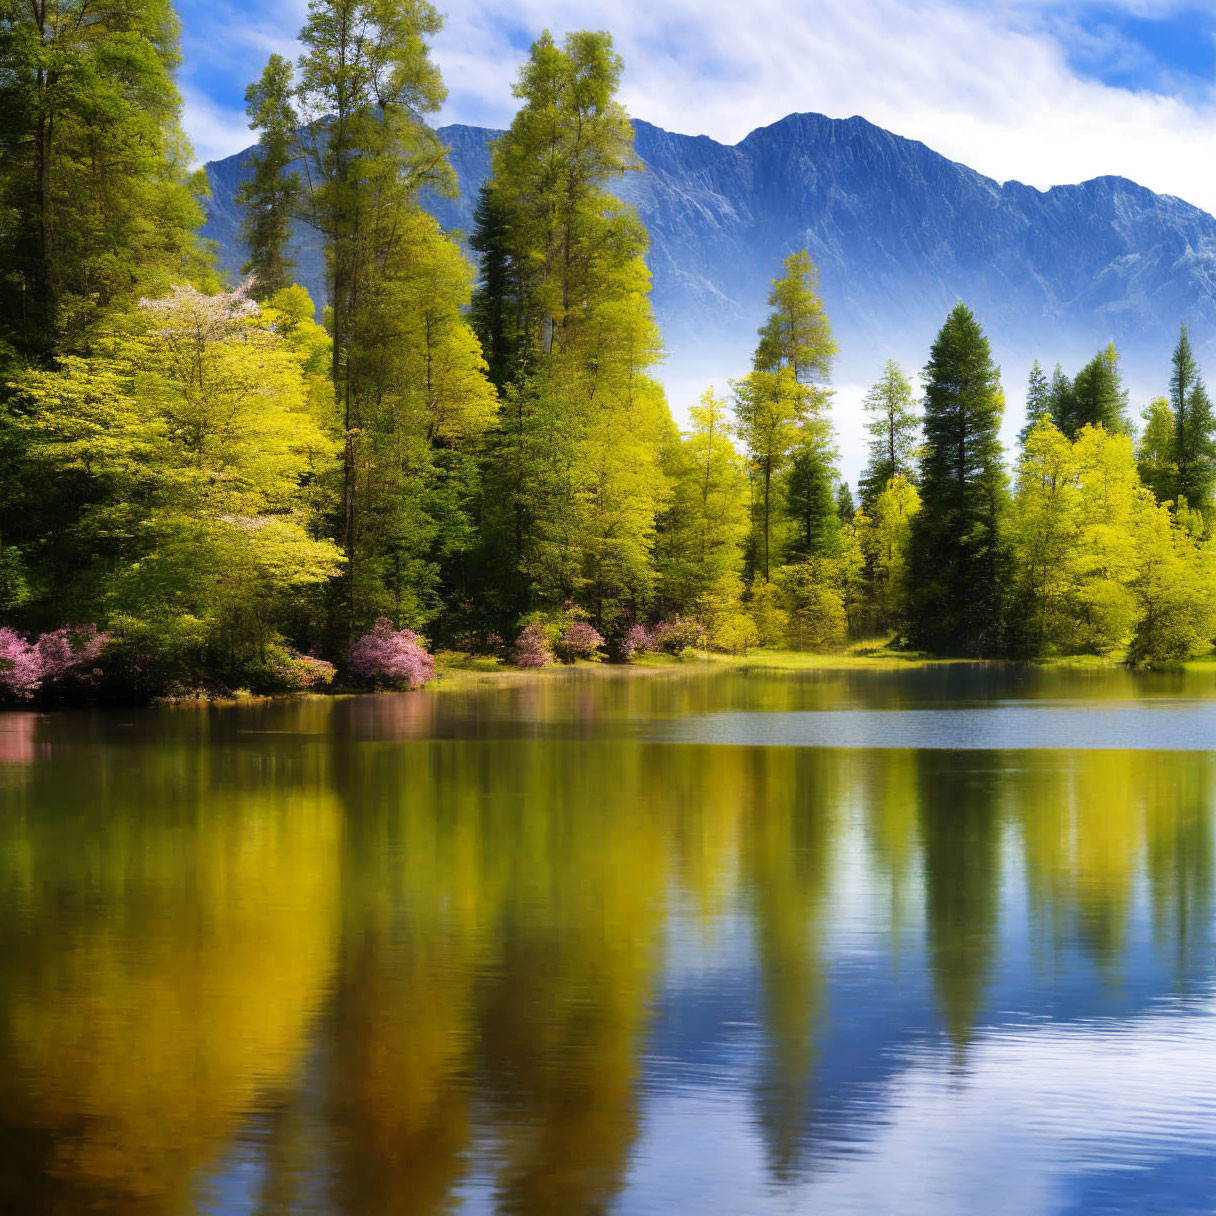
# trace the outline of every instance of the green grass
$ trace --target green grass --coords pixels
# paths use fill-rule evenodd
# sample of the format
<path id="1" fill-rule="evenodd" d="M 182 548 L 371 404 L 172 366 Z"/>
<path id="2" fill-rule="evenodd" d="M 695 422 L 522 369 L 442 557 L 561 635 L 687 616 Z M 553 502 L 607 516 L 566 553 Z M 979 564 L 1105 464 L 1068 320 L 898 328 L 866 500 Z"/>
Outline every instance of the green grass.
<path id="1" fill-rule="evenodd" d="M 758 648 L 736 655 L 691 651 L 680 657 L 658 654 L 643 654 L 628 665 L 582 662 L 572 665 L 555 664 L 541 669 L 519 669 L 497 658 L 446 651 L 437 653 L 437 671 L 447 687 L 551 678 L 575 671 L 613 676 L 701 669 L 808 672 L 815 671 L 887 671 L 938 666 L 977 661 L 956 657 L 934 656 L 924 652 L 894 649 L 885 638 L 855 643 L 841 652 L 819 652 Z M 1023 661 L 1035 666 L 1094 670 L 1111 669 L 1123 665 L 1122 653 L 1107 655 L 1064 655 Z M 1216 651 L 1184 662 L 1168 665 L 1172 670 L 1209 671 L 1216 665 Z M 990 660 L 995 664 L 1019 660 Z"/>

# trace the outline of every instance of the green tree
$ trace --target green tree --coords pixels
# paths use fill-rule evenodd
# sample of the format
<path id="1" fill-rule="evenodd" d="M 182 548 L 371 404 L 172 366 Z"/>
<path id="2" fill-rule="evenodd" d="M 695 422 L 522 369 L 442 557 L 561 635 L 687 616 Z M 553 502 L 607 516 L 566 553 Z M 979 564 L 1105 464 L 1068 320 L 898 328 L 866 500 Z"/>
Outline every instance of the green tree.
<path id="1" fill-rule="evenodd" d="M 287 252 L 292 214 L 301 188 L 300 174 L 286 171 L 298 158 L 296 125 L 291 64 L 277 54 L 271 56 L 258 82 L 251 84 L 244 94 L 251 127 L 260 131 L 258 145 L 244 167 L 253 169 L 252 176 L 239 187 L 234 200 L 244 208 L 242 233 L 250 255 L 242 270 L 253 278 L 250 294 L 260 301 L 293 284 L 294 263 Z"/>
<path id="2" fill-rule="evenodd" d="M 908 556 L 913 520 L 920 507 L 920 497 L 914 484 L 901 475 L 891 479 L 885 489 L 859 514 L 857 524 L 857 541 L 864 563 L 865 596 L 867 603 L 867 618 L 873 626 L 884 632 L 891 631 L 901 635 L 906 627 L 906 606 L 908 599 Z"/>
<path id="3" fill-rule="evenodd" d="M 1038 654 L 1067 639 L 1074 609 L 1075 573 L 1073 566 L 1080 528 L 1080 487 L 1073 444 L 1059 431 L 1049 414 L 1041 413 L 1025 439 L 1017 470 L 1017 483 L 1009 517 L 1008 535 L 1012 569 L 1009 612 L 1009 630 L 1013 646 Z"/>
<path id="4" fill-rule="evenodd" d="M 755 371 L 773 373 L 788 367 L 798 384 L 814 384 L 826 382 L 836 347 L 818 291 L 818 273 L 806 249 L 788 255 L 783 261 L 784 276 L 773 281 L 768 300 L 770 315 L 759 332 L 760 340 L 755 353 L 754 366 Z"/>
<path id="5" fill-rule="evenodd" d="M 1127 646 L 1139 613 L 1133 589 L 1137 571 L 1137 547 L 1147 513 L 1152 509 L 1151 496 L 1139 482 L 1131 436 L 1111 433 L 1100 427 L 1085 427 L 1078 436 L 1073 448 L 1080 489 L 1079 533 L 1070 559 L 1075 585 L 1075 599 L 1062 649 L 1073 652 L 1109 654 Z"/>
<path id="6" fill-rule="evenodd" d="M 1004 565 L 1000 529 L 1007 496 L 999 433 L 1004 404 L 997 367 L 993 364 L 988 341 L 970 310 L 960 303 L 953 309 L 934 342 L 925 374 L 924 442 L 920 481 L 922 508 L 915 518 L 910 560 L 911 585 L 910 624 L 913 640 L 936 651 L 989 652 L 997 646 Z"/>
<path id="7" fill-rule="evenodd" d="M 847 527 L 852 525 L 857 509 L 853 499 L 852 492 L 847 481 L 840 479 L 837 483 L 835 495 L 836 512 L 841 525 Z"/>
<path id="8" fill-rule="evenodd" d="M 1137 447 L 1137 467 L 1142 482 L 1152 491 L 1158 502 L 1173 501 L 1177 494 L 1177 474 L 1174 414 L 1169 401 L 1164 397 L 1158 397 L 1141 412 L 1144 423 Z"/>
<path id="9" fill-rule="evenodd" d="M 1041 418 L 1052 416 L 1052 401 L 1051 388 L 1046 375 L 1036 359 L 1028 376 L 1026 400 L 1026 421 L 1019 435 L 1019 445 L 1024 446 L 1029 436 Z M 1062 375 L 1057 364 L 1056 372 Z"/>
<path id="10" fill-rule="evenodd" d="M 301 193 L 301 214 L 325 242 L 332 340 L 332 377 L 338 415 L 345 438 L 338 532 L 347 559 L 338 633 L 347 633 L 372 621 L 376 595 L 360 596 L 375 585 L 374 574 L 364 577 L 365 555 L 374 571 L 382 569 L 378 554 L 364 554 L 364 542 L 375 534 L 362 518 L 368 505 L 360 495 L 372 483 L 359 473 L 372 459 L 360 449 L 373 414 L 380 410 L 387 387 L 384 343 L 393 339 L 385 317 L 372 314 L 392 299 L 395 290 L 383 281 L 390 265 L 402 267 L 404 233 L 418 228 L 408 222 L 423 186 L 446 193 L 455 187 L 445 149 L 423 118 L 438 109 L 446 94 L 438 70 L 429 57 L 427 40 L 440 30 L 441 18 L 427 0 L 310 0 L 300 39 L 304 49 L 298 64 L 295 118 L 308 168 L 308 188 Z M 275 105 L 266 117 L 275 124 L 291 122 L 291 116 Z"/>
<path id="11" fill-rule="evenodd" d="M 1065 436 L 1074 440 L 1085 425 L 1102 426 L 1107 432 L 1131 434 L 1132 428 L 1126 414 L 1128 397 L 1119 370 L 1119 354 L 1111 343 L 1097 354 L 1075 377 L 1071 392 L 1051 412 L 1056 424 Z"/>
<path id="12" fill-rule="evenodd" d="M 898 476 L 911 480 L 914 476 L 914 457 L 919 419 L 914 407 L 912 383 L 895 361 L 888 359 L 881 377 L 869 390 L 864 401 L 864 409 L 871 416 L 866 428 L 871 436 L 868 463 L 862 474 L 860 485 L 862 504 L 867 506 L 884 490 L 891 479 Z"/>
<path id="13" fill-rule="evenodd" d="M 45 360 L 69 346 L 79 345 L 108 306 L 162 291 L 173 277 L 202 270 L 194 231 L 203 220 L 195 197 L 206 181 L 189 173 L 190 152 L 179 127 L 180 98 L 172 78 L 178 62 L 178 21 L 169 0 L 58 0 L 57 4 L 10 2 L 0 7 L 0 112 L 3 116 L 3 156 L 0 160 L 0 338 L 25 356 Z"/>
<path id="14" fill-rule="evenodd" d="M 492 177 L 480 202 L 473 243 L 484 255 L 473 315 L 504 389 L 504 413 L 487 447 L 484 520 L 487 597 L 507 625 L 526 610 L 575 600 L 601 624 L 647 600 L 653 592 L 655 520 L 669 493 L 661 459 L 675 438 L 663 391 L 647 373 L 661 348 L 649 301 L 649 275 L 643 260 L 648 237 L 634 210 L 614 197 L 608 186 L 624 172 L 637 168 L 628 116 L 615 97 L 622 66 L 607 34 L 582 31 L 569 35 L 561 47 L 546 33 L 534 43 L 514 91 L 523 105 L 494 148 Z"/>
<path id="15" fill-rule="evenodd" d="M 1169 399 L 1173 411 L 1174 463 L 1177 470 L 1174 498 L 1207 515 L 1211 512 L 1213 491 L 1216 486 L 1216 421 L 1213 417 L 1212 407 L 1193 355 L 1186 326 L 1183 325 L 1173 355 Z"/>
<path id="16" fill-rule="evenodd" d="M 51 495 L 76 505 L 72 525 L 46 537 L 39 558 L 44 573 L 47 617 L 93 618 L 118 627 L 167 669 L 194 680 L 209 671 L 236 680 L 260 661 L 308 596 L 338 572 L 342 557 L 331 541 L 319 540 L 312 485 L 332 467 L 338 447 L 310 415 L 306 354 L 281 334 L 278 313 L 260 309 L 240 293 L 212 296 L 181 287 L 167 297 L 146 303 L 97 339 L 93 355 L 63 357 L 54 369 L 26 371 L 18 384 L 12 410 L 28 438 L 30 460 Z"/>
<path id="17" fill-rule="evenodd" d="M 702 396 L 700 404 L 690 409 L 691 424 L 690 433 L 671 449 L 669 476 L 672 484 L 672 499 L 661 517 L 655 553 L 661 602 L 673 612 L 688 612 L 698 600 L 740 577 L 743 559 L 743 544 L 748 528 L 747 475 L 743 460 L 731 442 L 728 406 L 711 388 Z"/>
<path id="18" fill-rule="evenodd" d="M 455 244 L 416 205 L 402 208 L 396 238 L 373 276 L 369 275 L 351 319 L 357 339 L 351 354 L 359 363 L 351 372 L 370 390 L 362 401 L 350 492 L 358 511 L 350 545 L 357 566 L 349 577 L 354 627 L 361 630 L 382 615 L 417 628 L 436 617 L 447 603 L 451 629 L 457 626 L 457 607 L 469 594 L 467 563 L 476 543 L 477 460 L 486 434 L 496 418 L 497 397 L 487 378 L 480 347 L 464 315 L 472 291 L 472 271 Z"/>
<path id="19" fill-rule="evenodd" d="M 1165 504 L 1150 508 L 1139 534 L 1136 556 L 1137 572 L 1134 587 L 1140 613 L 1128 651 L 1129 662 L 1140 664 L 1187 659 L 1210 648 L 1216 629 L 1216 596 L 1211 545 L 1198 545 L 1184 529 L 1177 526 Z"/>
<path id="20" fill-rule="evenodd" d="M 747 449 L 761 487 L 756 512 L 757 574 L 767 582 L 774 562 L 774 516 L 780 490 L 779 480 L 788 463 L 791 451 L 798 441 L 829 442 L 830 434 L 825 414 L 827 399 L 826 383 L 836 348 L 817 288 L 817 271 L 805 250 L 787 256 L 783 262 L 784 275 L 774 281 L 769 296 L 770 315 L 760 330 L 751 373 L 734 384 L 739 433 Z"/>
<path id="21" fill-rule="evenodd" d="M 793 451 L 786 487 L 786 507 L 793 526 L 788 549 L 791 560 L 803 560 L 815 555 L 833 555 L 839 550 L 842 524 L 834 488 L 836 477 L 833 461 L 835 452 L 812 432 Z"/>
<path id="22" fill-rule="evenodd" d="M 479 256 L 478 283 L 471 302 L 470 320 L 481 342 L 486 359 L 490 378 L 501 393 L 519 377 L 525 351 L 521 347 L 518 329 L 521 300 L 515 290 L 514 264 L 511 256 L 509 215 L 497 199 L 492 181 L 485 181 L 479 190 L 470 245 Z"/>

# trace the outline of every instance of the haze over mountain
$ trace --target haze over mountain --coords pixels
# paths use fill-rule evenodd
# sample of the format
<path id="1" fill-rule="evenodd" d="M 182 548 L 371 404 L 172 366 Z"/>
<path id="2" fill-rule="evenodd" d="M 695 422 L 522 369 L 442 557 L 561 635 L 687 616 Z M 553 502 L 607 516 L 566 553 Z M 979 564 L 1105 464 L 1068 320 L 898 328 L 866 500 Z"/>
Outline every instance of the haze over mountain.
<path id="1" fill-rule="evenodd" d="M 806 246 L 819 267 L 823 297 L 840 346 L 834 374 L 845 471 L 852 478 L 861 454 L 860 393 L 890 356 L 919 371 L 934 334 L 956 299 L 971 305 L 991 338 L 1010 402 L 1007 433 L 1016 432 L 1027 371 L 1033 358 L 1072 371 L 1112 339 L 1121 351 L 1134 406 L 1164 391 L 1179 323 L 1187 322 L 1200 357 L 1216 355 L 1216 218 L 1193 206 L 1114 176 L 1042 191 L 1016 182 L 1000 183 L 857 117 L 839 121 L 815 114 L 792 114 L 730 146 L 635 121 L 636 151 L 646 171 L 625 175 L 617 192 L 636 205 L 650 232 L 654 303 L 669 355 L 661 371 L 678 418 L 705 387 L 746 371 L 769 284 L 786 252 Z M 460 184 L 460 198 L 431 200 L 431 210 L 446 228 L 469 231 L 478 187 L 489 172 L 492 129 L 456 125 L 442 128 Z M 244 174 L 245 152 L 207 165 L 212 191 L 204 234 L 218 241 L 221 261 L 234 279 L 244 258 L 233 195 Z M 319 243 L 302 229 L 295 252 L 300 280 L 320 299 L 324 278 Z"/>

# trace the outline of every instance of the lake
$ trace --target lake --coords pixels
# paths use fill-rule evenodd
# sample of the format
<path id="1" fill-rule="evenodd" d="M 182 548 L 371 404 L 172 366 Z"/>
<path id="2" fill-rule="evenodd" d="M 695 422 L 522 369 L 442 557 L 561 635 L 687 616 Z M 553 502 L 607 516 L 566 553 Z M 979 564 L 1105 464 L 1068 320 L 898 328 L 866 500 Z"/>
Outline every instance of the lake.
<path id="1" fill-rule="evenodd" d="M 718 1213 L 1211 1213 L 1216 1207 L 1216 805 L 1216 674 L 1159 675 L 974 666 L 863 672 L 745 673 L 693 665 L 647 674 L 575 671 L 437 692 L 140 711 L 0 715 L 0 1212 L 61 1214 Z"/>

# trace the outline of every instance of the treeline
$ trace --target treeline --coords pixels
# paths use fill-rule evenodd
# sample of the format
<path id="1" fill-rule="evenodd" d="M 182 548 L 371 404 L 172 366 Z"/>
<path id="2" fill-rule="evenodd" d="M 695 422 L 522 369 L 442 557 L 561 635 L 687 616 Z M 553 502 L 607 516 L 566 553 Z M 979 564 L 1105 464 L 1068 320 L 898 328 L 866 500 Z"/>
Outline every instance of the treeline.
<path id="1" fill-rule="evenodd" d="M 368 681 L 429 669 L 422 643 L 507 652 L 522 635 L 528 663 L 553 650 L 627 657 L 650 644 L 829 646 L 882 633 L 941 653 L 997 654 L 1084 650 L 1155 660 L 1195 653 L 1214 633 L 1208 538 L 1214 475 L 1211 408 L 1183 336 L 1170 397 L 1150 407 L 1137 449 L 1112 348 L 1072 377 L 1031 373 L 1029 424 L 1011 487 L 999 441 L 1001 385 L 980 327 L 961 305 L 946 321 L 926 367 L 922 420 L 911 380 L 892 363 L 867 398 L 874 444 L 856 504 L 839 474 L 829 411 L 833 342 L 807 253 L 791 253 L 775 279 L 750 371 L 701 402 L 680 434 L 653 371 L 662 347 L 650 304 L 646 229 L 610 187 L 637 164 L 628 117 L 615 97 L 622 65 L 604 32 L 538 38 L 515 86 L 520 110 L 498 142 L 468 240 L 478 268 L 423 209 L 426 196 L 456 189 L 445 149 L 425 121 L 445 96 L 427 46 L 441 19 L 424 0 L 310 0 L 297 64 L 274 55 L 246 95 L 257 143 L 242 192 L 250 277 L 236 289 L 222 283 L 199 229 L 207 186 L 181 133 L 176 16 L 167 0 L 65 0 L 55 7 L 0 5 L 0 463 L 0 678 L 23 696 L 65 672 L 65 645 L 101 690 L 129 696 L 200 687 L 275 689 L 318 685 L 339 668 Z M 290 262 L 289 233 L 302 222 L 325 249 L 329 293 L 321 323 Z"/>

